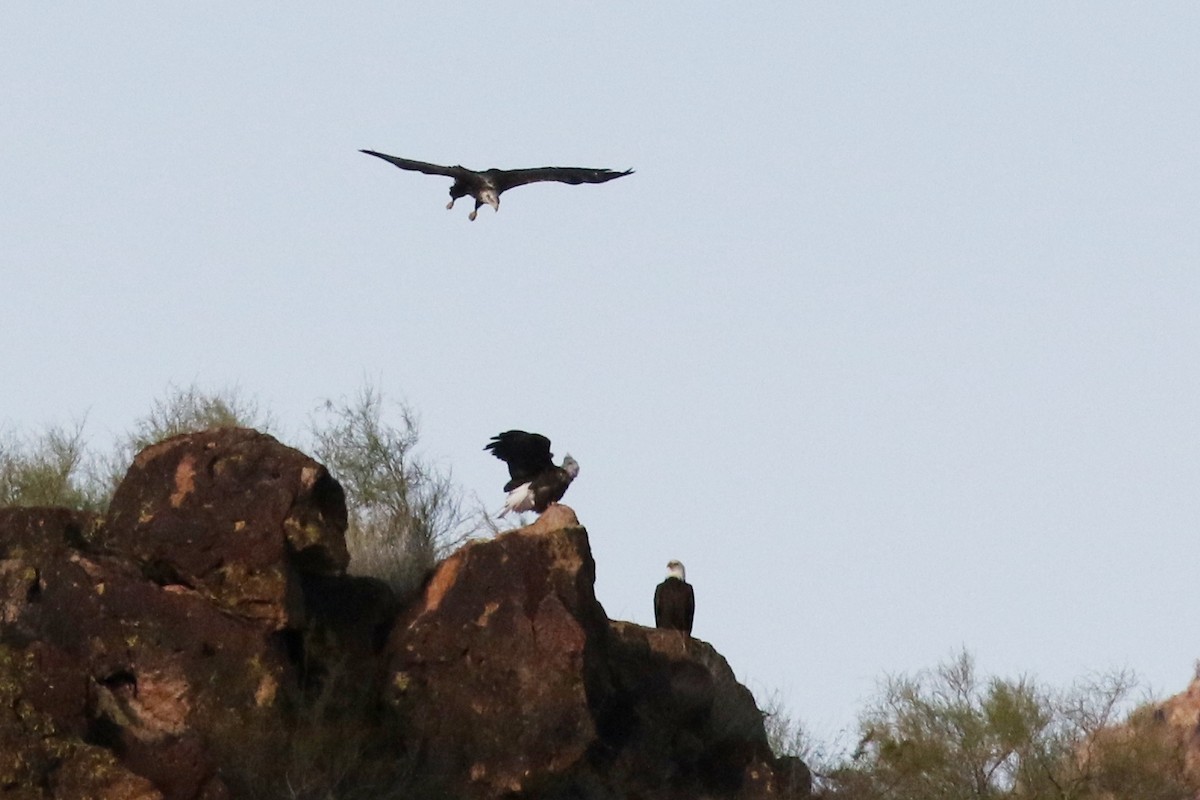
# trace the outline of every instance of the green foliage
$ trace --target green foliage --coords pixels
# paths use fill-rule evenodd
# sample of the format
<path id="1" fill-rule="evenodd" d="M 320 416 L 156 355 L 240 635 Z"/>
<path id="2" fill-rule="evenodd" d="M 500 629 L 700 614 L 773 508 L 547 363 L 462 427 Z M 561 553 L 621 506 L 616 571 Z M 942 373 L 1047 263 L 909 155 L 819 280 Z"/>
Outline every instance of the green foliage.
<path id="1" fill-rule="evenodd" d="M 72 429 L 51 427 L 37 435 L 23 438 L 10 434 L 0 438 L 0 506 L 63 506 L 87 510 L 97 510 L 107 503 L 105 494 L 88 472 L 87 456 L 82 437 L 82 423 Z"/>
<path id="2" fill-rule="evenodd" d="M 268 433 L 275 425 L 270 415 L 260 411 L 257 402 L 245 397 L 237 387 L 214 392 L 206 392 L 193 384 L 183 388 L 170 386 L 165 397 L 153 401 L 150 411 L 135 422 L 134 428 L 125 439 L 125 448 L 130 457 L 149 445 L 177 435 L 224 427 L 251 427 Z"/>
<path id="3" fill-rule="evenodd" d="M 1056 693 L 1026 679 L 979 678 L 970 655 L 963 653 L 934 670 L 886 679 L 880 696 L 860 718 L 861 742 L 855 754 L 827 771 L 824 796 L 855 800 L 966 800 L 974 798 L 1005 798 L 1011 800 L 1191 800 L 1200 787 L 1186 775 L 1183 743 L 1149 711 L 1141 710 L 1122 722 L 1135 681 L 1126 673 L 1109 674 Z"/>
<path id="4" fill-rule="evenodd" d="M 269 433 L 275 424 L 269 414 L 261 412 L 256 402 L 246 397 L 235 387 L 208 393 L 193 384 L 186 387 L 169 386 L 164 397 L 154 400 L 148 413 L 136 420 L 132 429 L 120 440 L 112 453 L 98 459 L 105 465 L 105 478 L 102 486 L 97 479 L 95 489 L 102 497 L 106 505 L 136 454 L 149 445 L 177 435 L 224 427 L 248 427 Z"/>
<path id="5" fill-rule="evenodd" d="M 314 441 L 314 455 L 336 476 L 346 493 L 350 519 L 346 542 L 351 554 L 351 572 L 386 580 L 402 597 L 414 589 L 438 559 L 463 542 L 476 515 L 465 511 L 462 496 L 447 473 L 440 472 L 417 456 L 418 426 L 414 413 L 404 405 L 396 406 L 397 424 L 385 420 L 382 394 L 367 385 L 351 400 L 327 401 L 309 428 Z"/>
<path id="6" fill-rule="evenodd" d="M 1026 679 L 1010 682 L 994 679 L 980 683 L 971 658 L 965 654 L 929 673 L 887 679 L 883 700 L 868 711 L 863 720 L 864 741 L 872 745 L 868 762 L 879 785 L 888 788 L 883 796 L 908 797 L 982 798 L 996 796 L 1014 786 L 1023 759 L 1038 747 L 1050 721 L 1045 699 Z"/>

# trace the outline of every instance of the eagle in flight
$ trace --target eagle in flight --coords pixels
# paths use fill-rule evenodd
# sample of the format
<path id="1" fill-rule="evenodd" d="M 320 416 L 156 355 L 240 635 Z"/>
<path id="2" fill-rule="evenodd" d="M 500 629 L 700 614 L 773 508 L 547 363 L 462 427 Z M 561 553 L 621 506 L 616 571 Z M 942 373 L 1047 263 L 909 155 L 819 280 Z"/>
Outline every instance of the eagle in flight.
<path id="1" fill-rule="evenodd" d="M 475 207 L 469 215 L 470 220 L 475 220 L 480 207 L 486 203 L 498 211 L 500 194 L 512 188 L 535 182 L 554 181 L 575 185 L 583 183 L 601 183 L 632 174 L 633 169 L 620 172 L 607 169 L 568 167 L 547 167 L 507 170 L 493 168 L 483 171 L 476 171 L 460 166 L 443 166 L 389 155 L 370 150 L 359 151 L 385 160 L 400 168 L 435 175 L 442 175 L 453 178 L 454 182 L 449 191 L 451 199 L 446 208 L 452 209 L 456 200 L 469 195 L 475 199 Z"/>
<path id="2" fill-rule="evenodd" d="M 518 430 L 511 430 L 493 437 L 484 449 L 508 464 L 510 479 L 503 488 L 508 494 L 503 508 L 497 516 L 502 517 L 512 510 L 518 513 L 533 510 L 540 514 L 563 497 L 567 489 L 579 472 L 579 465 L 568 453 L 559 467 L 553 463 L 549 439 L 542 435 Z"/>

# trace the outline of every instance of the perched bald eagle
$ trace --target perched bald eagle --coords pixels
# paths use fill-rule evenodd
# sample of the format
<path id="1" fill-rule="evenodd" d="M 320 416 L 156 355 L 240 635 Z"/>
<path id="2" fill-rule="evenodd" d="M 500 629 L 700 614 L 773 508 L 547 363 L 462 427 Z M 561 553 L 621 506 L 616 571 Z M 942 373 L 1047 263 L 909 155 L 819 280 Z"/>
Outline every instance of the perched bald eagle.
<path id="1" fill-rule="evenodd" d="M 512 429 L 493 437 L 484 449 L 491 451 L 493 455 L 507 463 L 511 479 L 505 484 L 504 489 L 508 494 L 504 507 L 497 516 L 502 517 L 512 510 L 519 513 L 531 510 L 542 513 L 552 504 L 560 500 L 571 483 L 579 472 L 579 465 L 568 453 L 559 467 L 553 463 L 549 439 L 539 434 Z"/>
<path id="2" fill-rule="evenodd" d="M 677 560 L 670 560 L 667 565 L 667 578 L 657 586 L 654 598 L 655 621 L 658 628 L 681 630 L 690 636 L 692 630 L 695 605 L 693 588 L 686 581 L 684 564 Z"/>
<path id="3" fill-rule="evenodd" d="M 492 168 L 482 172 L 471 170 L 461 166 L 442 166 L 393 156 L 369 150 L 361 150 L 359 151 L 385 160 L 403 169 L 454 178 L 454 182 L 449 191 L 451 200 L 446 209 L 452 209 L 456 200 L 469 195 L 475 199 L 475 207 L 469 215 L 470 220 L 475 221 L 479 207 L 486 204 L 498 211 L 500 194 L 512 188 L 534 182 L 555 181 L 569 184 L 602 183 L 631 174 L 633 170 L 618 172 L 606 169 L 567 167 L 546 167 L 510 170 Z"/>

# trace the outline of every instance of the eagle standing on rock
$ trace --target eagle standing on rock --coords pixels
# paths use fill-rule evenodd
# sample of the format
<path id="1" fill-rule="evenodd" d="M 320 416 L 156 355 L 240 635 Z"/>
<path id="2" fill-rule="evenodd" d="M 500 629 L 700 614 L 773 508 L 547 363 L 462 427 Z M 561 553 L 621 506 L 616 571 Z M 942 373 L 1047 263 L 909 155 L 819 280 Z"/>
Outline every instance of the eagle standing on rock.
<path id="1" fill-rule="evenodd" d="M 550 505 L 558 502 L 579 472 L 579 465 L 568 453 L 559 467 L 553 463 L 549 439 L 539 434 L 516 430 L 511 430 L 493 437 L 484 449 L 508 464 L 510 479 L 503 488 L 508 494 L 504 507 L 497 516 L 501 518 L 511 511 L 519 513 L 532 510 L 542 514 Z"/>
<path id="2" fill-rule="evenodd" d="M 607 169 L 568 167 L 547 167 L 507 170 L 493 168 L 483 171 L 475 171 L 458 165 L 444 166 L 397 157 L 370 150 L 359 151 L 385 160 L 400 168 L 435 175 L 442 175 L 453 178 L 454 182 L 449 191 L 451 199 L 446 208 L 451 210 L 456 200 L 469 195 L 475 199 L 475 207 L 469 215 L 469 219 L 474 221 L 481 206 L 486 204 L 498 211 L 500 194 L 512 188 L 534 182 L 553 181 L 575 185 L 583 183 L 602 183 L 631 174 L 633 170 L 619 172 Z"/>
<path id="3" fill-rule="evenodd" d="M 667 565 L 667 578 L 657 586 L 654 598 L 655 619 L 657 628 L 680 630 L 690 636 L 692 630 L 695 605 L 693 587 L 686 582 L 684 565 L 679 560 L 670 560 Z"/>

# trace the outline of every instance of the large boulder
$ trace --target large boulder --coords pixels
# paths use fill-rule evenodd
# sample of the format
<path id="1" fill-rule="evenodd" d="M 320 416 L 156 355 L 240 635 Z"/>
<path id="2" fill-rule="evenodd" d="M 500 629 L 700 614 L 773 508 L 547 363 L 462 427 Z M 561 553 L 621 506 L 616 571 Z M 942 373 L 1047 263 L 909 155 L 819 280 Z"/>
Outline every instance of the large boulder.
<path id="1" fill-rule="evenodd" d="M 347 523 L 344 491 L 321 464 L 269 436 L 250 429 L 227 428 L 173 437 L 139 452 L 112 499 L 101 541 L 108 549 L 133 557 L 156 582 L 200 592 L 237 616 L 259 619 L 276 629 L 302 626 L 299 572 L 340 574 L 349 562 L 344 536 Z"/>
<path id="2" fill-rule="evenodd" d="M 425 758 L 421 768 L 443 776 L 465 777 L 480 796 L 491 797 L 528 789 L 532 780 L 564 773 L 582 761 L 598 738 L 592 698 L 609 693 L 604 647 L 607 619 L 592 590 L 595 568 L 584 530 L 567 506 L 552 506 L 534 525 L 485 541 L 468 544 L 445 560 L 430 578 L 421 597 L 398 619 L 388 644 L 391 692 L 409 722 L 409 735 Z"/>

